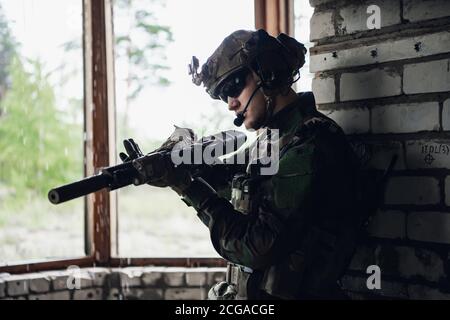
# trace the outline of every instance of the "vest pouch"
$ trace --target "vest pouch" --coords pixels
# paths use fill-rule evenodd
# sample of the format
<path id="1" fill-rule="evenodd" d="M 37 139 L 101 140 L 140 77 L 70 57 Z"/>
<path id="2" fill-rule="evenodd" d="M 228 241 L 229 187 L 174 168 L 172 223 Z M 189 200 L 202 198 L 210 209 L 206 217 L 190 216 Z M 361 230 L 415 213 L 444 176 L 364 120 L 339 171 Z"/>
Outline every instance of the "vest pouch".
<path id="1" fill-rule="evenodd" d="M 269 267 L 265 272 L 260 287 L 260 289 L 271 295 L 284 299 L 296 299 L 298 295 L 305 271 L 305 256 L 303 252 L 299 251 L 295 251 L 282 263 Z"/>
<path id="2" fill-rule="evenodd" d="M 261 289 L 272 295 L 285 299 L 297 299 L 301 297 L 308 297 L 319 296 L 336 284 L 329 280 L 334 277 L 334 273 L 329 269 L 334 269 L 334 266 L 330 265 L 336 253 L 336 237 L 332 234 L 315 227 L 311 227 L 306 230 L 308 230 L 300 248 L 289 255 L 287 259 L 281 263 L 273 266 L 266 270 L 261 285 Z"/>

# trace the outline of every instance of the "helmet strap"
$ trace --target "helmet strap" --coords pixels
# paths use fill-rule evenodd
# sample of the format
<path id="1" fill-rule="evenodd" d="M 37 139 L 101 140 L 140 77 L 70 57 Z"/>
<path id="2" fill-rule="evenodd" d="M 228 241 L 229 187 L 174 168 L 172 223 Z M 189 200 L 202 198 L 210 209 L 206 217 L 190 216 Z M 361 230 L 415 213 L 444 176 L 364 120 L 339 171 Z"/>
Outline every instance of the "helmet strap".
<path id="1" fill-rule="evenodd" d="M 265 118 L 263 126 L 264 127 L 268 125 L 273 115 L 275 104 L 274 106 L 274 101 L 273 97 L 265 94 L 263 90 L 263 92 L 266 106 L 266 111 Z"/>
<path id="2" fill-rule="evenodd" d="M 268 93 L 265 88 L 263 81 L 260 79 L 257 83 L 259 88 L 263 95 L 265 102 L 265 108 L 266 110 L 264 120 L 262 126 L 263 127 L 267 126 L 271 119 L 272 118 L 275 106 L 274 103 L 274 93 L 272 92 Z"/>

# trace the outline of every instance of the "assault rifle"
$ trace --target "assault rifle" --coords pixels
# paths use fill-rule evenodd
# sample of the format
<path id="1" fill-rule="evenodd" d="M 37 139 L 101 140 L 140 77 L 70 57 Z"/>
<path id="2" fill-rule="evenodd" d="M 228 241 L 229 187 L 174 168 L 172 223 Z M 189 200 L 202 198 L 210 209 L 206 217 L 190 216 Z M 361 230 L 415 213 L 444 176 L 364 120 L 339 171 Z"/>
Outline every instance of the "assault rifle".
<path id="1" fill-rule="evenodd" d="M 49 191 L 48 196 L 49 201 L 54 204 L 62 203 L 100 190 L 105 188 L 109 191 L 111 191 L 128 186 L 132 184 L 136 186 L 146 183 L 148 177 L 157 177 L 163 173 L 163 166 L 169 163 L 186 166 L 189 170 L 198 171 L 205 165 L 198 156 L 202 157 L 205 151 L 208 151 L 209 161 L 206 165 L 221 163 L 219 157 L 237 150 L 246 142 L 246 135 L 241 132 L 233 130 L 228 130 L 215 135 L 202 138 L 195 142 L 181 148 L 165 149 L 156 151 L 121 164 L 101 169 L 99 174 L 68 184 L 53 189 Z M 196 158 L 197 161 L 192 161 L 189 163 L 174 163 L 174 157 L 178 160 L 183 159 L 191 159 Z"/>

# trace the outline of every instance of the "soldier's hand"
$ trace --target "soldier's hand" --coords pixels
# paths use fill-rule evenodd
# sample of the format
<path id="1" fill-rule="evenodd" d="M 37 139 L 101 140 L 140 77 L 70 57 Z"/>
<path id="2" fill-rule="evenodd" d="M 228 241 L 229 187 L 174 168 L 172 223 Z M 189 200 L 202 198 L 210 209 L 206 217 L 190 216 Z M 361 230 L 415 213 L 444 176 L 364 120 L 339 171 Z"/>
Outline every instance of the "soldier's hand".
<path id="1" fill-rule="evenodd" d="M 189 173 L 186 169 L 179 166 L 176 168 L 169 157 L 158 157 L 155 155 L 152 159 L 152 167 L 158 171 L 156 171 L 157 175 L 151 174 L 151 176 L 147 175 L 145 169 L 141 174 L 141 183 L 146 183 L 149 185 L 157 187 L 172 187 L 176 192 L 180 193 L 183 189 L 189 185 L 191 181 L 191 177 Z M 139 146 L 133 139 L 130 138 L 123 141 L 124 147 L 127 153 L 121 152 L 119 155 L 123 162 L 129 162 L 144 156 L 144 155 Z M 166 142 L 166 143 L 152 153 L 159 153 L 161 154 L 169 151 L 173 146 Z"/>
<path id="2" fill-rule="evenodd" d="M 195 142 L 197 138 L 195 134 L 192 129 L 186 128 L 181 128 L 174 125 L 175 129 L 173 133 L 172 133 L 160 147 L 152 152 L 171 151 L 175 145 L 187 147 Z M 126 153 L 122 152 L 121 151 L 119 155 L 122 161 L 125 162 L 131 161 L 144 155 L 136 142 L 131 138 L 130 138 L 123 141 Z"/>
<path id="3" fill-rule="evenodd" d="M 174 132 L 170 135 L 162 145 L 156 150 L 154 151 L 169 151 L 173 149 L 176 144 L 179 147 L 187 147 L 192 144 L 197 140 L 197 138 L 193 130 L 189 128 L 183 128 L 175 126 L 174 125 L 175 129 Z"/>
<path id="4" fill-rule="evenodd" d="M 169 159 L 164 160 L 166 161 L 163 170 L 160 171 L 164 173 L 161 176 L 155 179 L 151 179 L 148 183 L 151 185 L 158 187 L 171 187 L 175 191 L 180 194 L 190 185 L 192 179 L 190 174 L 188 170 L 181 166 L 175 167 L 173 163 Z"/>
<path id="5" fill-rule="evenodd" d="M 123 162 L 128 162 L 143 156 L 143 154 L 137 143 L 131 138 L 130 138 L 123 141 L 123 144 L 127 153 L 121 152 L 120 152 L 119 156 Z"/>
<path id="6" fill-rule="evenodd" d="M 208 295 L 208 300 L 233 300 L 236 298 L 237 292 L 236 287 L 224 281 L 217 283 L 209 290 Z"/>

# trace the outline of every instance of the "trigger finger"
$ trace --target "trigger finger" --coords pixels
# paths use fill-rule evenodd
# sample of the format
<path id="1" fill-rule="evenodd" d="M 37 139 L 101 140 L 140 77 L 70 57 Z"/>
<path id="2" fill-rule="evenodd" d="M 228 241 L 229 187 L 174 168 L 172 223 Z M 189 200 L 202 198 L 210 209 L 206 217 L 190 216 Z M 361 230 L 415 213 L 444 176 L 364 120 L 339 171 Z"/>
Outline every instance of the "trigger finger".
<path id="1" fill-rule="evenodd" d="M 124 140 L 124 146 L 128 155 L 129 155 L 129 158 L 133 159 L 137 158 L 137 154 L 133 144 L 131 141 L 133 140 L 131 139 L 127 139 L 129 140 Z"/>

